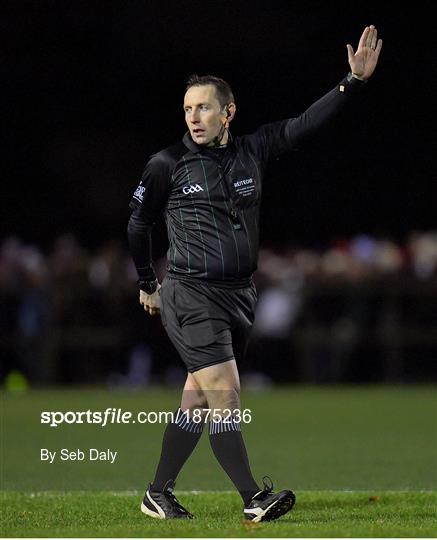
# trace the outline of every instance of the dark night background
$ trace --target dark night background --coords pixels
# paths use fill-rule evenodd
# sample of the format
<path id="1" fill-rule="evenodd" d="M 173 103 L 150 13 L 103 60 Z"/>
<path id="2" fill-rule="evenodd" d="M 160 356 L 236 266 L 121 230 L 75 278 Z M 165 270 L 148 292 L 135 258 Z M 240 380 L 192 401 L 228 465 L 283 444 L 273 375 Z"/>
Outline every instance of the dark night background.
<path id="1" fill-rule="evenodd" d="M 61 232 L 75 232 L 83 245 L 94 247 L 109 239 L 125 240 L 128 203 L 148 156 L 181 138 L 185 130 L 181 106 L 185 80 L 191 72 L 218 74 L 229 81 L 237 98 L 238 114 L 231 128 L 234 135 L 254 130 L 258 124 L 297 115 L 333 86 L 348 72 L 346 42 L 355 48 L 365 25 L 375 24 L 384 43 L 376 72 L 348 114 L 315 139 L 313 145 L 273 163 L 266 178 L 262 214 L 262 241 L 271 244 L 317 245 L 338 236 L 366 233 L 386 235 L 400 242 L 409 231 L 435 228 L 436 175 L 433 124 L 435 116 L 435 30 L 431 26 L 437 11 L 433 2 L 417 2 L 404 9 L 400 4 L 274 1 L 261 3 L 244 1 L 197 1 L 177 2 L 144 0 L 125 2 L 2 2 L 3 57 L 2 62 L 6 136 L 3 146 L 2 213 L 1 236 L 17 235 L 48 250 Z"/>

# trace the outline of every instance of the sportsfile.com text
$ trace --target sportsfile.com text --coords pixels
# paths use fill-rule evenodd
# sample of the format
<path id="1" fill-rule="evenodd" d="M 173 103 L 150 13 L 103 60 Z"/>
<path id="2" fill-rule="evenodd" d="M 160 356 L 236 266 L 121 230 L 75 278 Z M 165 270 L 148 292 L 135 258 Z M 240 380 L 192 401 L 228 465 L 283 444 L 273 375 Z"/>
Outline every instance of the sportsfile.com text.
<path id="1" fill-rule="evenodd" d="M 89 409 L 85 411 L 45 411 L 41 412 L 41 424 L 46 424 L 50 427 L 57 427 L 62 424 L 95 424 L 103 427 L 113 424 L 132 424 L 136 423 L 143 424 L 148 423 L 153 424 L 175 422 L 177 415 L 195 423 L 218 422 L 224 421 L 250 423 L 252 420 L 252 411 L 248 409 L 241 410 L 237 409 L 217 409 L 199 408 L 188 411 L 175 413 L 170 411 L 139 411 L 137 414 L 130 411 L 124 411 L 119 408 L 108 408 L 103 411 L 93 411 Z"/>

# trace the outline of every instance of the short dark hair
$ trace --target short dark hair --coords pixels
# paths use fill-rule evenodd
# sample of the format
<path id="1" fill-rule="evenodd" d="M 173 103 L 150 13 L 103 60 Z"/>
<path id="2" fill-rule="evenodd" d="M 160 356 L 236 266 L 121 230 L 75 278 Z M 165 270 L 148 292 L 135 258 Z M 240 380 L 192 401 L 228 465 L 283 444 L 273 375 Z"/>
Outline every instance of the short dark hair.
<path id="1" fill-rule="evenodd" d="M 196 74 L 191 74 L 187 80 L 186 87 L 186 91 L 192 87 L 198 86 L 213 85 L 216 91 L 216 95 L 221 107 L 223 107 L 229 103 L 234 102 L 234 96 L 232 90 L 230 86 L 226 81 L 221 78 L 211 75 L 206 75 L 200 76 Z"/>

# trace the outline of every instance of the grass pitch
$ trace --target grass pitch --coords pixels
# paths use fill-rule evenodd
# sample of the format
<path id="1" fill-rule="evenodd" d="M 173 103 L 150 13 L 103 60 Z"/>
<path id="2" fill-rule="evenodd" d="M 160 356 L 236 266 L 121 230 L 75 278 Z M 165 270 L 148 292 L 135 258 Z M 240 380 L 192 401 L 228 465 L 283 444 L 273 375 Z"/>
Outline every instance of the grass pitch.
<path id="1" fill-rule="evenodd" d="M 243 523 L 241 500 L 213 457 L 206 433 L 179 476 L 176 491 L 181 501 L 197 518 L 191 521 L 154 521 L 140 513 L 139 507 L 144 487 L 152 478 L 159 455 L 164 426 L 159 424 L 106 426 L 65 424 L 56 428 L 40 424 L 41 411 L 64 411 L 105 410 L 108 406 L 130 411 L 175 411 L 180 392 L 156 388 L 140 392 L 112 391 L 101 389 L 56 389 L 2 394 L 1 479 L 1 535 L 15 537 L 229 537 L 437 537 L 437 404 L 435 387 L 282 387 L 259 392 L 243 392 L 242 408 L 251 408 L 253 421 L 242 427 L 255 478 L 270 474 L 277 489 L 291 488 L 296 492 L 297 502 L 293 511 L 274 522 L 258 524 Z M 118 451 L 116 463 L 64 462 L 41 462 L 40 448 L 77 450 L 91 447 Z"/>
<path id="2" fill-rule="evenodd" d="M 242 521 L 242 506 L 239 496 L 233 493 L 181 493 L 178 498 L 195 515 L 195 519 L 187 521 L 166 521 L 154 520 L 143 515 L 139 510 L 141 494 L 130 494 L 103 492 L 72 492 L 63 494 L 48 492 L 34 495 L 18 493 L 4 495 L 3 535 L 13 537 L 27 536 L 40 537 L 434 537 L 437 533 L 435 514 L 437 506 L 437 494 L 413 492 L 359 492 L 305 491 L 297 494 L 298 500 L 294 509 L 276 521 L 257 524 Z"/>

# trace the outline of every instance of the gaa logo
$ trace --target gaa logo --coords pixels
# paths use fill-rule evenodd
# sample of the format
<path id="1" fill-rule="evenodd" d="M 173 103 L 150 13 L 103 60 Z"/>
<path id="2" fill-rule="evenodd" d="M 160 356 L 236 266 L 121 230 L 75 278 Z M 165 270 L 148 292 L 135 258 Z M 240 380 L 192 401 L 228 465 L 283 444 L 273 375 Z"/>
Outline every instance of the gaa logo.
<path id="1" fill-rule="evenodd" d="M 188 194 L 192 194 L 197 192 L 204 191 L 202 187 L 198 184 L 193 184 L 195 185 L 186 186 L 182 189 L 183 193 L 187 195 Z"/>

